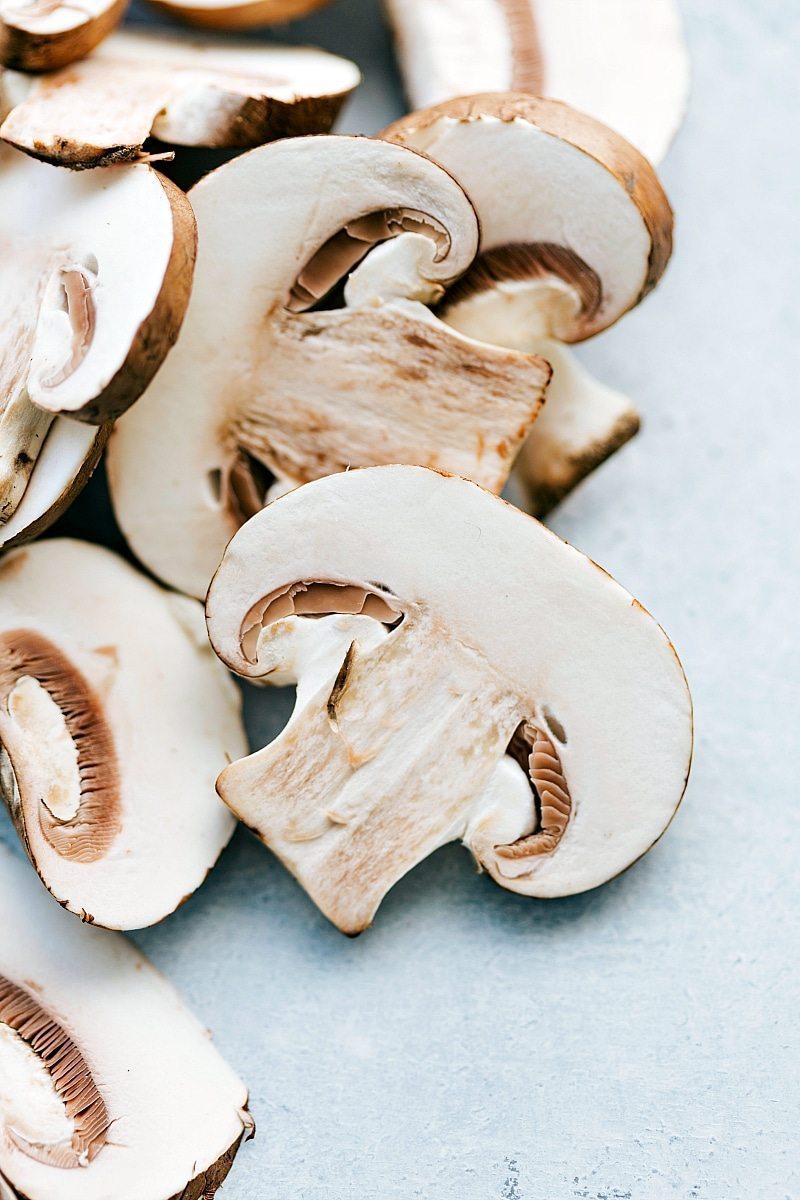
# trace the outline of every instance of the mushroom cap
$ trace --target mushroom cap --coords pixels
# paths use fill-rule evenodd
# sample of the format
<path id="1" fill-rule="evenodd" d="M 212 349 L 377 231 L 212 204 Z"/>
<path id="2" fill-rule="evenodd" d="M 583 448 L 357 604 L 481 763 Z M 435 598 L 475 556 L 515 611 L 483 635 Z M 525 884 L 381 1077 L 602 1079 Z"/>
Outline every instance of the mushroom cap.
<path id="1" fill-rule="evenodd" d="M 331 0 L 150 0 L 155 7 L 175 18 L 200 26 L 224 29 L 240 29 L 279 24 L 297 19 L 327 5 Z"/>
<path id="2" fill-rule="evenodd" d="M 465 332 L 491 340 L 494 327 L 501 328 L 507 340 L 509 323 L 531 321 L 526 283 L 536 282 L 536 318 L 545 324 L 535 332 L 577 342 L 602 331 L 639 303 L 658 282 L 669 260 L 672 244 L 673 213 L 653 168 L 629 143 L 604 125 L 558 101 L 538 99 L 521 93 L 465 96 L 407 116 L 386 128 L 380 136 L 426 153 L 456 177 L 474 204 L 481 226 L 481 256 L 469 274 L 445 297 L 444 312 Z"/>
<path id="3" fill-rule="evenodd" d="M 13 108 L 0 129 L 0 137 L 35 157 L 80 169 L 139 157 L 148 136 L 179 145 L 215 147 L 251 147 L 281 136 L 328 132 L 345 98 L 360 82 L 358 67 L 346 60 L 314 48 L 297 48 L 207 39 L 188 35 L 125 32 L 110 37 L 91 57 L 68 69 L 31 81 L 27 96 Z"/>
<path id="4" fill-rule="evenodd" d="M 520 92 L 556 98 L 587 112 L 624 136 L 654 163 L 662 161 L 684 117 L 689 89 L 689 62 L 677 0 L 564 0 L 386 0 L 387 10 L 394 28 L 407 91 L 413 108 L 422 108 L 474 92 Z"/>
<path id="5" fill-rule="evenodd" d="M 32 540 L 50 526 L 70 505 L 83 488 L 97 465 L 110 433 L 110 424 L 96 427 L 66 418 L 55 418 L 50 427 L 20 502 L 7 522 L 0 524 L 0 548 L 5 549 Z"/>
<path id="6" fill-rule="evenodd" d="M 188 301 L 195 250 L 195 223 L 187 198 L 176 186 L 145 164 L 130 164 L 113 172 L 73 174 L 34 161 L 8 148 L 0 151 L 0 238 L 3 266 L 17 286 L 3 288 L 3 339 L 32 338 L 27 386 L 31 400 L 41 409 L 99 424 L 122 413 L 149 383 L 176 337 Z M 70 271 L 79 274 L 88 293 L 88 314 L 72 314 L 66 276 Z"/>
<path id="7" fill-rule="evenodd" d="M 0 1099 L 0 1176 L 29 1200 L 164 1200 L 168 1197 L 212 1196 L 227 1172 L 244 1133 L 253 1125 L 246 1112 L 247 1089 L 218 1053 L 207 1032 L 183 1004 L 173 988 L 125 938 L 102 930 L 82 928 L 42 892 L 26 864 L 0 845 L 0 901 L 5 917 L 0 935 L 0 1075 L 16 1066 L 22 1087 Z M 87 1114 L 80 1107 L 91 1097 L 101 1116 L 86 1158 L 69 1169 L 51 1164 L 58 1154 L 73 1155 L 70 1144 L 32 1145 L 38 1124 L 42 1126 L 47 1098 L 56 1110 L 63 1103 L 62 1124 L 79 1129 Z M 58 1089 L 59 1071 L 64 1077 L 64 1091 L 73 1097 L 65 1103 Z"/>
<path id="8" fill-rule="evenodd" d="M 16 69 L 28 71 L 46 71 L 60 68 L 81 58 L 97 46 L 121 20 L 126 8 L 126 0 L 82 0 L 80 5 L 61 0 L 0 0 L 0 64 Z"/>
<path id="9" fill-rule="evenodd" d="M 109 446 L 109 477 L 116 516 L 135 553 L 166 582 L 202 597 L 228 540 L 242 520 L 265 501 L 251 478 L 239 513 L 232 511 L 230 481 L 244 453 L 270 471 L 283 488 L 354 465 L 414 460 L 458 471 L 500 490 L 517 450 L 540 405 L 550 369 L 537 357 L 479 344 L 446 327 L 423 306 L 470 265 L 478 244 L 478 221 L 461 187 L 434 162 L 407 149 L 367 138 L 329 137 L 286 140 L 248 152 L 205 177 L 190 193 L 200 232 L 198 263 L 187 318 L 177 345 L 145 396 L 118 424 Z M 404 231 L 401 271 L 371 270 L 352 306 L 317 312 L 304 312 L 379 241 Z M 383 262 L 382 245 L 363 263 Z"/>
<path id="10" fill-rule="evenodd" d="M 201 884 L 231 835 L 234 823 L 214 792 L 215 777 L 227 761 L 247 751 L 237 689 L 210 652 L 198 604 L 166 592 L 108 550 L 76 541 L 56 538 L 11 552 L 0 563 L 0 740 L 9 764 L 2 790 L 36 870 L 56 900 L 88 921 L 117 929 L 147 926 L 169 914 Z"/>
<path id="11" fill-rule="evenodd" d="M 332 920 L 351 933 L 365 927 L 390 885 L 437 846 L 461 836 L 500 885 L 536 897 L 562 896 L 598 886 L 632 864 L 658 839 L 672 818 L 685 789 L 692 749 L 691 701 L 681 665 L 668 638 L 646 611 L 602 569 L 533 519 L 467 481 L 415 467 L 387 466 L 344 473 L 311 483 L 279 499 L 251 519 L 232 539 L 208 593 L 207 618 L 210 641 L 224 662 L 242 677 L 270 682 L 272 671 L 292 675 L 299 639 L 340 638 L 323 670 L 315 661 L 312 684 L 299 674 L 298 708 L 274 743 L 223 772 L 216 786 L 225 800 L 278 853 Z M 527 721 L 549 738 L 572 808 L 555 847 L 516 859 L 503 853 L 502 846 L 535 832 L 530 785 L 508 755 L 515 733 Z M 360 592 L 361 602 L 337 607 L 336 588 Z M 386 634 L 376 641 L 365 636 L 364 623 Z M 322 618 L 336 611 L 366 615 Z M 284 603 L 294 594 L 294 614 Z"/>

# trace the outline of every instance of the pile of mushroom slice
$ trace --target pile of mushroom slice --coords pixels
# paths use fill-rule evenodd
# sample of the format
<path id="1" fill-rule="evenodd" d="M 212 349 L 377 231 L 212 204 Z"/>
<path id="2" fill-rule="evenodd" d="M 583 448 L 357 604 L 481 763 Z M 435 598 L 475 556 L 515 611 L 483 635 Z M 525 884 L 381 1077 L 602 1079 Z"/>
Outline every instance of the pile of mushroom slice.
<path id="1" fill-rule="evenodd" d="M 385 466 L 332 475 L 283 496 L 251 519 L 231 541 L 208 594 L 208 633 L 219 656 L 237 675 L 263 683 L 297 683 L 297 703 L 287 727 L 270 745 L 222 771 L 217 787 L 226 804 L 281 858 L 325 914 L 347 934 L 365 929 L 390 886 L 439 846 L 461 839 L 500 886 L 533 897 L 563 896 L 598 886 L 636 861 L 664 833 L 683 795 L 692 753 L 691 702 L 680 662 L 665 634 L 638 602 L 596 565 L 527 515 L 468 481 L 415 467 Z"/>
<path id="2" fill-rule="evenodd" d="M 131 164 L 113 171 L 75 174 L 36 162 L 5 146 L 0 149 L 0 546 L 29 538 L 47 526 L 68 504 L 87 479 L 100 454 L 112 420 L 144 391 L 175 339 L 188 302 L 196 244 L 194 216 L 184 194 L 147 164 Z"/>
<path id="3" fill-rule="evenodd" d="M 359 83 L 360 73 L 352 62 L 315 48 L 295 48 L 161 33 L 123 32 L 110 37 L 93 55 L 68 69 L 37 77 L 7 73 L 5 83 L 11 111 L 0 128 L 0 137 L 31 155 L 53 163 L 82 169 L 142 157 L 145 140 L 152 136 L 172 145 L 203 147 L 248 148 L 283 136 L 328 132 L 346 98 Z"/>
<path id="4" fill-rule="evenodd" d="M 551 370 L 539 356 L 488 344 L 463 334 L 435 317 L 427 306 L 442 298 L 448 284 L 469 269 L 478 247 L 478 223 L 472 206 L 453 177 L 428 158 L 387 141 L 333 136 L 285 140 L 246 153 L 203 178 L 188 194 L 198 221 L 199 251 L 193 291 L 181 336 L 150 389 L 115 428 L 108 452 L 109 479 L 116 517 L 133 551 L 160 579 L 202 598 L 226 544 L 239 525 L 276 492 L 351 467 L 403 462 L 448 469 L 500 491 L 541 403 Z M 309 310 L 358 262 L 345 290 L 345 306 L 322 311 Z M 388 240 L 398 233 L 398 254 Z"/>
<path id="5" fill-rule="evenodd" d="M 655 288 L 671 256 L 673 215 L 653 167 L 628 142 L 605 126 L 562 103 L 513 93 L 468 96 L 404 117 L 380 135 L 431 156 L 455 176 L 469 194 L 481 224 L 481 252 L 474 266 L 445 296 L 438 313 L 460 332 L 497 344 L 542 355 L 554 368 L 546 403 L 517 464 L 534 513 L 541 516 L 637 431 L 640 417 L 631 401 L 590 376 L 564 347 L 603 332 Z"/>
<path id="6" fill-rule="evenodd" d="M 215 793 L 215 778 L 227 762 L 247 752 L 238 692 L 209 647 L 200 604 L 164 591 L 111 552 L 87 543 L 55 538 L 15 550 L 0 561 L 0 790 L 36 871 L 58 902 L 88 922 L 114 928 L 139 928 L 166 917 L 201 884 L 233 832 L 234 821 Z"/>
<path id="7" fill-rule="evenodd" d="M 245 1087 L 213 1046 L 205 1029 L 183 1006 L 175 991 L 121 935 L 82 927 L 48 898 L 24 863 L 0 845 L 0 903 L 4 916 L 0 938 L 0 1196 L 13 1200 L 177 1200 L 212 1196 L 227 1174 L 242 1138 L 252 1132 Z"/>
<path id="8" fill-rule="evenodd" d="M 413 107 L 421 108 L 477 92 L 521 92 L 563 100 L 621 133 L 655 164 L 664 157 L 683 120 L 689 91 L 689 63 L 677 0 L 504 0 L 384 0 L 394 30 L 407 93 Z"/>

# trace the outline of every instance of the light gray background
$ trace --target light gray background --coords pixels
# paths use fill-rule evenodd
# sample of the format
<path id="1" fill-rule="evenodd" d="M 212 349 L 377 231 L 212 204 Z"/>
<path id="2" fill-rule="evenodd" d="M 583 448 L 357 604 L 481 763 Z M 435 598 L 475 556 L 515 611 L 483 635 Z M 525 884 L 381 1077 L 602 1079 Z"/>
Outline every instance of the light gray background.
<path id="1" fill-rule="evenodd" d="M 664 624 L 682 655 L 696 701 L 697 751 L 689 793 L 669 835 L 638 867 L 597 893 L 559 902 L 525 901 L 476 876 L 469 855 L 455 845 L 438 853 L 393 890 L 371 931 L 351 942 L 331 928 L 268 852 L 241 831 L 206 886 L 173 919 L 135 939 L 178 986 L 249 1084 L 259 1137 L 242 1151 L 224 1193 L 226 1200 L 657 1200 L 783 1200 L 798 1197 L 798 725 L 797 384 L 798 370 L 798 147 L 800 6 L 788 0 L 685 0 L 694 79 L 690 114 L 662 172 L 678 215 L 677 252 L 662 286 L 645 305 L 581 353 L 600 377 L 636 396 L 645 415 L 645 431 L 566 502 L 552 522 L 557 530 L 613 572 Z M 387 36 L 372 0 L 345 0 L 281 34 L 349 53 L 366 71 L 366 83 L 341 124 L 345 130 L 372 132 L 403 109 Z M 100 479 L 59 530 L 114 540 L 104 521 Z M 248 703 L 256 744 L 277 728 L 288 698 L 260 695 Z"/>

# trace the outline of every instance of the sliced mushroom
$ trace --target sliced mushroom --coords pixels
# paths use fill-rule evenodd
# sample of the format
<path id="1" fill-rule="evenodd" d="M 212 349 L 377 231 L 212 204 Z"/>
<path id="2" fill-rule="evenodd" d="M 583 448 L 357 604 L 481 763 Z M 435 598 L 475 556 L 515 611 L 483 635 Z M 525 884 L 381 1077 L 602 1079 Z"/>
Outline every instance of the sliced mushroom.
<path id="1" fill-rule="evenodd" d="M 171 16 L 195 25 L 224 29 L 238 29 L 279 24 L 300 18 L 329 4 L 331 0 L 150 0 L 154 6 Z"/>
<path id="2" fill-rule="evenodd" d="M 229 538 L 245 518 L 264 504 L 272 479 L 277 491 L 352 466 L 391 462 L 417 462 L 459 471 L 499 491 L 542 399 L 550 369 L 537 357 L 484 345 L 448 328 L 425 308 L 472 262 L 477 244 L 477 221 L 463 191 L 443 169 L 412 151 L 365 138 L 329 137 L 288 140 L 247 153 L 207 176 L 190 193 L 201 233 L 197 272 L 187 319 L 175 350 L 142 400 L 119 422 L 110 444 L 109 475 L 117 518 L 134 551 L 159 577 L 187 592 L 202 597 Z M 304 313 L 380 240 L 411 231 L 398 257 L 379 245 L 363 263 L 344 307 Z"/>
<path id="3" fill-rule="evenodd" d="M 148 136 L 178 145 L 237 148 L 254 146 L 282 136 L 328 132 L 348 94 L 356 87 L 361 76 L 353 63 L 316 49 L 259 45 L 127 32 L 110 37 L 96 53 L 77 66 L 31 81 L 27 97 L 12 110 L 0 129 L 0 137 L 35 157 L 79 169 L 141 157 Z"/>
<path id="4" fill-rule="evenodd" d="M 0 940 L 0 1195 L 23 1196 L 28 1200 L 195 1200 L 214 1195 L 229 1170 L 242 1139 L 253 1131 L 246 1089 L 212 1044 L 207 1032 L 183 1006 L 173 988 L 127 940 L 117 934 L 79 927 L 42 892 L 26 864 L 0 845 L 0 902 L 4 916 Z"/>
<path id="5" fill-rule="evenodd" d="M 14 551 L 0 562 L 0 790 L 40 878 L 60 903 L 89 922 L 115 928 L 136 928 L 152 924 L 171 912 L 201 884 L 231 835 L 233 822 L 214 792 L 214 779 L 225 763 L 246 751 L 237 691 L 209 649 L 199 604 L 166 592 L 110 552 L 86 543 L 56 538 Z"/>
<path id="6" fill-rule="evenodd" d="M 421 108 L 473 93 L 518 91 L 563 100 L 618 131 L 654 163 L 661 162 L 683 120 L 689 92 L 689 63 L 677 0 L 505 0 L 386 0 L 386 7 L 395 32 L 406 88 L 413 107 Z"/>
<path id="7" fill-rule="evenodd" d="M 566 105 L 518 94 L 465 97 L 401 119 L 381 134 L 389 140 L 423 151 L 450 171 L 470 195 L 481 224 L 481 253 L 472 268 L 447 294 L 439 311 L 445 320 L 470 337 L 543 355 L 554 369 L 547 405 L 520 455 L 518 470 L 528 488 L 533 511 L 541 516 L 636 432 L 640 419 L 630 400 L 593 379 L 559 343 L 581 341 L 607 328 L 651 292 L 666 267 L 671 251 L 673 214 L 656 175 L 646 160 L 617 134 Z"/>
<path id="8" fill-rule="evenodd" d="M 176 337 L 188 301 L 195 250 L 195 226 L 189 203 L 178 189 L 144 163 L 80 177 L 36 162 L 6 146 L 0 149 L 0 546 L 29 537 L 54 520 L 84 483 L 96 463 L 109 431 L 106 424 L 135 401 L 154 375 Z"/>
<path id="9" fill-rule="evenodd" d="M 0 63 L 19 70 L 41 72 L 63 67 L 85 56 L 105 38 L 123 18 L 127 0 L 0 0 Z"/>
<path id="10" fill-rule="evenodd" d="M 686 786 L 692 747 L 691 702 L 679 658 L 660 627 L 636 601 L 595 564 L 526 515 L 467 481 L 415 467 L 386 466 L 340 474 L 303 486 L 256 515 L 232 539 L 209 591 L 206 616 L 212 645 L 232 671 L 261 683 L 298 681 L 297 703 L 287 727 L 270 745 L 223 770 L 216 787 L 230 808 L 276 852 L 327 916 L 348 934 L 365 929 L 390 886 L 437 847 L 461 838 L 498 884 L 525 895 L 552 898 L 591 889 L 619 873 L 644 854 L 669 824 Z M 296 603 L 311 594 L 312 616 Z M 295 597 L 291 611 L 280 598 Z"/>

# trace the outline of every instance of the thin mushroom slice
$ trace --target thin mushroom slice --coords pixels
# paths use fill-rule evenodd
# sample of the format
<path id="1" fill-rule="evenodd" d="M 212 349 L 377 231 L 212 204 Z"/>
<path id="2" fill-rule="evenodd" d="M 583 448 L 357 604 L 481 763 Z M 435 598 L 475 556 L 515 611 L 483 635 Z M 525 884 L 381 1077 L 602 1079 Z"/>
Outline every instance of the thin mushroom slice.
<path id="1" fill-rule="evenodd" d="M 302 17 L 327 5 L 331 0 L 150 0 L 153 5 L 164 13 L 191 24 L 218 29 L 241 29 L 285 23 Z"/>
<path id="2" fill-rule="evenodd" d="M 133 403 L 152 378 L 176 337 L 188 300 L 195 249 L 194 219 L 184 194 L 144 163 L 79 177 L 36 162 L 6 146 L 0 149 L 0 546 L 31 537 L 57 517 L 84 483 L 99 458 L 113 418 Z"/>
<path id="3" fill-rule="evenodd" d="M 28 854 L 46 887 L 61 904 L 88 922 L 114 928 L 139 928 L 163 919 L 199 887 L 232 834 L 233 821 L 214 793 L 214 780 L 225 763 L 247 751 L 236 690 L 208 646 L 199 604 L 166 592 L 110 552 L 85 543 L 56 539 L 13 551 L 0 562 L 0 789 Z"/>
<path id="4" fill-rule="evenodd" d="M 354 64 L 321 50 L 217 41 L 199 38 L 126 32 L 111 37 L 90 58 L 69 69 L 30 81 L 27 96 L 11 110 L 0 129 L 3 139 L 39 159 L 79 169 L 142 157 L 145 140 L 150 136 L 180 146 L 247 148 L 285 136 L 328 132 L 348 94 L 357 86 L 361 76 Z"/>
<path id="5" fill-rule="evenodd" d="M 0 64 L 19 70 L 37 72 L 54 70 L 68 65 L 84 57 L 105 39 L 123 18 L 127 0 L 0 0 Z"/>
<path id="6" fill-rule="evenodd" d="M 0 1198 L 35 1200 L 196 1200 L 213 1197 L 228 1172 L 243 1138 L 253 1133 L 246 1088 L 213 1045 L 207 1032 L 185 1007 L 172 987 L 126 939 L 115 933 L 81 928 L 40 890 L 30 869 L 4 846 L 0 846 L 0 904 L 5 917 L 0 938 Z"/>
<path id="7" fill-rule="evenodd" d="M 563 100 L 616 130 L 656 164 L 662 160 L 682 122 L 689 92 L 689 62 L 677 0 L 505 0 L 384 0 L 394 30 L 406 88 L 412 106 L 420 109 L 472 93 L 516 91 Z"/>
<path id="8" fill-rule="evenodd" d="M 661 836 L 682 799 L 693 749 L 691 701 L 679 659 L 660 626 L 608 574 L 534 520 L 468 481 L 417 467 L 385 466 L 328 477 L 295 490 L 254 516 L 232 539 L 209 591 L 206 613 L 211 643 L 226 665 L 243 677 L 261 683 L 297 683 L 297 702 L 287 727 L 271 744 L 223 770 L 216 787 L 227 804 L 281 858 L 329 919 L 348 934 L 364 930 L 391 886 L 437 847 L 460 838 L 499 885 L 528 896 L 559 897 L 598 886 L 631 865 Z M 312 618 L 278 605 L 278 597 L 306 593 L 323 587 Z M 346 597 L 370 595 L 378 602 L 372 612 L 335 602 L 334 583 Z"/>
<path id="9" fill-rule="evenodd" d="M 654 170 L 632 146 L 603 125 L 563 104 L 519 94 L 471 96 L 407 116 L 385 130 L 381 136 L 426 153 L 454 175 L 469 194 L 481 222 L 481 251 L 472 269 L 449 290 L 439 310 L 441 317 L 464 334 L 497 344 L 542 355 L 554 368 L 547 404 L 520 455 L 517 469 L 528 491 L 533 512 L 541 516 L 638 431 L 639 419 L 632 401 L 591 377 L 563 346 L 599 334 L 637 304 L 657 285 L 671 254 L 673 215 Z"/>
<path id="10" fill-rule="evenodd" d="M 499 491 L 521 443 L 541 404 L 550 369 L 536 356 L 494 347 L 464 336 L 437 319 L 428 308 L 473 261 L 478 241 L 478 221 L 462 189 L 445 171 L 420 154 L 370 138 L 332 137 L 287 140 L 251 151 L 207 176 L 190 193 L 200 232 L 197 272 L 186 321 L 174 351 L 142 400 L 118 423 L 109 447 L 109 477 L 117 519 L 136 554 L 166 582 L 201 598 L 233 532 L 275 492 L 351 467 L 390 462 L 415 462 L 457 471 Z M 310 311 L 355 265 L 360 264 L 347 283 L 344 307 Z M 396 234 L 400 255 L 390 252 Z"/>

